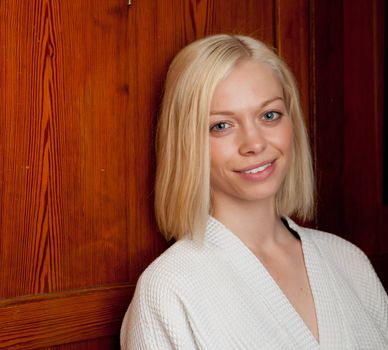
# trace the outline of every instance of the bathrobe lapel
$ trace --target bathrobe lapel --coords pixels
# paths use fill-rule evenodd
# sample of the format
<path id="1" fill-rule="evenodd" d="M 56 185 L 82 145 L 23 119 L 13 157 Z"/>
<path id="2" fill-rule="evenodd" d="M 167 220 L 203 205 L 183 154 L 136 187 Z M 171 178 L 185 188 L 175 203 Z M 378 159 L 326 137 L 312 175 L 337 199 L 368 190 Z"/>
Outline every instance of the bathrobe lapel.
<path id="1" fill-rule="evenodd" d="M 363 307 L 363 300 L 360 300 L 357 292 L 348 281 L 349 277 L 345 275 L 338 262 L 327 258 L 333 252 L 325 251 L 325 246 L 317 244 L 315 236 L 317 234 L 308 229 L 299 227 L 289 219 L 289 225 L 299 233 L 302 241 L 306 265 L 312 289 L 317 311 L 319 328 L 321 349 L 376 349 L 384 343 L 383 336 L 368 313 Z M 371 343 L 371 339 L 375 341 L 375 345 Z"/>
<path id="2" fill-rule="evenodd" d="M 249 249 L 243 244 L 241 240 L 223 225 L 215 219 L 211 218 L 209 224 L 211 228 L 208 232 L 206 239 L 207 243 L 214 244 L 220 249 L 224 259 L 227 259 L 233 271 L 237 272 L 244 281 L 251 295 L 252 309 L 263 311 L 263 304 L 267 314 L 257 314 L 258 322 L 268 321 L 276 326 L 278 339 L 274 340 L 280 344 L 287 344 L 283 349 L 318 349 L 320 348 L 318 343 L 306 325 L 272 277 L 263 265 Z M 324 292 L 322 295 L 318 293 L 318 302 L 328 294 Z"/>
<path id="3" fill-rule="evenodd" d="M 291 228 L 298 232 L 301 238 L 305 263 L 315 304 L 319 330 L 320 346 L 321 349 L 343 349 L 347 348 L 346 331 L 344 321 L 340 312 L 341 306 L 341 298 L 336 294 L 339 286 L 334 278 L 331 270 L 318 248 L 314 243 L 311 236 L 307 233 L 305 229 L 298 226 L 294 223 L 288 220 Z"/>

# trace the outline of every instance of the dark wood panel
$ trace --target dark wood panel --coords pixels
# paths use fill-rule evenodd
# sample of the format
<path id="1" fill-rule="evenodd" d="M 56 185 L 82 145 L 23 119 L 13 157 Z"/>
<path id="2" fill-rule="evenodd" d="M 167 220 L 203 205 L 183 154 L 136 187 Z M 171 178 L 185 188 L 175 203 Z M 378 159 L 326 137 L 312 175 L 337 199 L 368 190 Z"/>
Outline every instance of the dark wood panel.
<path id="1" fill-rule="evenodd" d="M 311 3 L 311 37 L 312 49 L 311 53 L 312 67 L 312 83 L 311 88 L 314 108 L 312 112 L 311 128 L 313 132 L 313 139 L 317 184 L 317 226 L 323 230 L 345 236 L 344 215 L 344 199 L 343 195 L 344 187 L 343 167 L 344 159 L 344 87 L 343 76 L 344 72 L 343 33 L 343 1 L 322 1 L 316 0 Z"/>
<path id="2" fill-rule="evenodd" d="M 314 123 L 315 136 L 314 140 L 318 182 L 318 228 L 338 234 L 353 242 L 364 250 L 369 256 L 386 288 L 388 272 L 387 266 L 388 234 L 387 207 L 382 204 L 382 166 L 383 80 L 383 53 L 385 2 L 381 0 L 365 1 L 314 1 L 312 6 L 313 74 L 313 84 L 315 112 Z"/>
<path id="3" fill-rule="evenodd" d="M 383 109 L 382 86 L 383 36 L 384 30 L 380 30 L 383 19 L 379 16 L 384 13 L 382 6 L 384 2 L 376 0 L 368 2 L 359 0 L 355 1 L 345 0 L 344 33 L 344 59 L 346 63 L 344 68 L 345 86 L 344 102 L 345 106 L 345 126 L 344 133 L 345 147 L 344 176 L 346 183 L 344 191 L 345 199 L 345 224 L 353 240 L 369 254 L 380 254 L 388 252 L 388 207 L 384 207 L 382 203 L 382 168 L 383 164 L 382 141 Z"/>
<path id="4" fill-rule="evenodd" d="M 117 334 L 116 336 L 106 337 L 90 340 L 74 343 L 65 344 L 56 346 L 52 346 L 44 348 L 44 350 L 80 350 L 78 349 L 86 350 L 90 350 L 115 349 L 120 350 L 120 342 L 119 337 Z"/>
<path id="5" fill-rule="evenodd" d="M 59 294 L 52 294 L 18 298 L 0 301 L 0 348 L 36 349 L 54 345 L 85 341 L 85 340 L 115 335 L 116 340 L 106 340 L 117 344 L 117 340 L 122 319 L 127 305 L 134 290 L 134 286 L 127 284 L 75 291 Z M 83 348 L 79 345 L 72 344 L 73 348 Z"/>
<path id="6" fill-rule="evenodd" d="M 388 18 L 388 7 L 384 1 L 381 1 L 382 13 L 378 16 L 383 19 L 379 21 L 381 23 L 379 29 L 383 35 L 381 44 L 384 49 L 384 59 L 381 65 L 382 70 L 384 75 L 384 79 L 382 85 L 379 89 L 383 95 L 384 107 L 383 105 L 384 110 L 383 137 L 383 155 L 384 159 L 383 170 L 383 204 L 388 206 L 388 64 L 386 63 L 388 60 L 388 27 L 386 23 L 386 19 Z"/>
<path id="7" fill-rule="evenodd" d="M 370 2 L 344 0 L 346 14 L 344 23 L 345 29 L 344 34 L 345 42 L 344 46 L 345 72 L 345 108 L 346 118 L 345 139 L 346 143 L 345 152 L 344 177 L 346 182 L 345 195 L 345 205 L 346 209 L 345 222 L 347 228 L 351 234 L 351 239 L 365 251 L 371 258 L 382 281 L 388 290 L 388 207 L 383 202 L 383 114 L 384 102 L 383 98 L 384 56 L 385 12 L 386 3 L 382 0 L 374 0 Z"/>

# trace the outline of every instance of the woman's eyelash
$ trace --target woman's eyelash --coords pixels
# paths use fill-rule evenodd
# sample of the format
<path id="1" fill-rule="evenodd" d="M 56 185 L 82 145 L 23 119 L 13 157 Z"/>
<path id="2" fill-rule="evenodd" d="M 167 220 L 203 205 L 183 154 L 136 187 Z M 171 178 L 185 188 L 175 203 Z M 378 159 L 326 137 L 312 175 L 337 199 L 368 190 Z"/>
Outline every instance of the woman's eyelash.
<path id="1" fill-rule="evenodd" d="M 271 121 L 279 119 L 282 115 L 282 113 L 277 111 L 272 111 L 264 113 L 262 118 L 266 120 L 267 121 Z"/>
<path id="2" fill-rule="evenodd" d="M 230 126 L 230 124 L 226 122 L 219 122 L 215 124 L 214 124 L 210 127 L 210 131 L 221 132 L 229 128 Z"/>

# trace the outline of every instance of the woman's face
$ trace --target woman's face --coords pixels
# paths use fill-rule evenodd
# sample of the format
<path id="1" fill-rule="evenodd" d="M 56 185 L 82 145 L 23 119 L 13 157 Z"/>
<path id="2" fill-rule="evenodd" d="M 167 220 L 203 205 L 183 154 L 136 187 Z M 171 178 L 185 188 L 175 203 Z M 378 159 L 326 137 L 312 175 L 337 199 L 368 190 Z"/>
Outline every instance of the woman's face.
<path id="1" fill-rule="evenodd" d="M 212 204 L 216 210 L 218 205 L 225 205 L 229 202 L 253 201 L 265 203 L 274 206 L 275 195 L 278 191 L 289 169 L 292 152 L 293 136 L 293 131 L 291 119 L 287 112 L 285 107 L 282 87 L 271 69 L 264 64 L 251 61 L 243 61 L 237 65 L 227 77 L 217 86 L 212 100 L 209 120 L 211 172 Z"/>

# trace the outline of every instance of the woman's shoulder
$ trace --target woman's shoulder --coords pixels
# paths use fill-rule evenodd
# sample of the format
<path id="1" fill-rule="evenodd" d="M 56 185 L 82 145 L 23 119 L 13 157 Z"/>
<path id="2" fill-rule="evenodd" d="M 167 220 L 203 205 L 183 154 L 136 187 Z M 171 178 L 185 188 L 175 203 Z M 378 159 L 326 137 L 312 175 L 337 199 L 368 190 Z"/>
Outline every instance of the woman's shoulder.
<path id="1" fill-rule="evenodd" d="M 175 243 L 151 263 L 143 272 L 138 280 L 134 294 L 123 322 L 121 337 L 121 343 L 130 348 L 138 348 L 140 343 L 145 347 L 154 349 L 165 348 L 169 347 L 171 341 L 179 343 L 190 340 L 187 313 L 185 307 L 185 301 L 192 289 L 190 285 L 194 275 L 198 275 L 201 267 L 199 263 L 204 248 L 194 241 L 183 239 Z M 179 335 L 179 339 L 175 337 Z"/>
<path id="2" fill-rule="evenodd" d="M 334 250 L 344 251 L 350 254 L 362 255 L 363 256 L 365 255 L 361 249 L 353 243 L 342 237 L 336 234 L 323 231 L 317 229 L 307 228 L 303 228 L 303 231 L 307 231 L 307 232 L 313 239 L 317 244 L 327 247 Z"/>
<path id="3" fill-rule="evenodd" d="M 192 280 L 195 275 L 203 275 L 203 270 L 206 266 L 206 261 L 209 255 L 204 244 L 195 240 L 189 239 L 183 239 L 176 242 L 165 251 L 150 264 L 143 272 L 140 277 L 138 282 L 139 288 L 146 289 L 152 289 L 157 291 L 163 289 L 177 289 L 187 285 Z"/>
<path id="4" fill-rule="evenodd" d="M 341 274 L 344 278 L 350 281 L 361 289 L 367 289 L 372 285 L 380 284 L 379 280 L 369 259 L 365 253 L 356 245 L 345 239 L 335 234 L 315 229 L 300 227 L 298 231 L 306 248 L 305 254 L 319 254 L 322 260 L 325 264 Z"/>
<path id="5" fill-rule="evenodd" d="M 311 241 L 322 251 L 332 255 L 364 260 L 369 260 L 365 254 L 358 246 L 342 237 L 336 234 L 327 232 L 321 230 L 300 226 L 291 220 L 287 219 L 290 226 L 293 229 L 301 236 L 302 236 L 302 240 L 307 240 Z"/>

